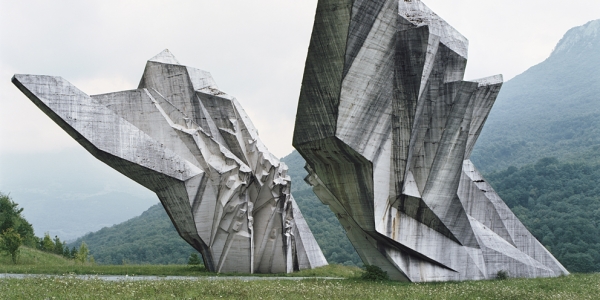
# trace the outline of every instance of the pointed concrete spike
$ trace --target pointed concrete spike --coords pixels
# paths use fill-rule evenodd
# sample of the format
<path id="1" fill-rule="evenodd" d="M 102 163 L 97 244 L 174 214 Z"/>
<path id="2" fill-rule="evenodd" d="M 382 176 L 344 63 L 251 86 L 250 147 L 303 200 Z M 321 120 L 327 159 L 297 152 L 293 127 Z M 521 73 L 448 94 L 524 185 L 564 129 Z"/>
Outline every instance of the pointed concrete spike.
<path id="1" fill-rule="evenodd" d="M 172 53 L 167 49 L 166 49 L 161 52 L 155 56 L 148 60 L 148 61 L 159 62 L 159 63 L 172 64 L 180 65 L 179 61 L 178 61 Z"/>

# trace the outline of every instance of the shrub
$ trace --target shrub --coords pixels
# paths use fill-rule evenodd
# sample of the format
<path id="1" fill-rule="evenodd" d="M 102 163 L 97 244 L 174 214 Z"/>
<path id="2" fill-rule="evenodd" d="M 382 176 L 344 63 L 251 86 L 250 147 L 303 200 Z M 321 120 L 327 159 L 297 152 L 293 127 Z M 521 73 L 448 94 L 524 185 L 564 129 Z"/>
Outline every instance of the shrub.
<path id="1" fill-rule="evenodd" d="M 388 276 L 387 272 L 383 271 L 380 267 L 372 265 L 365 265 L 365 272 L 361 275 L 361 279 L 365 280 L 376 281 L 384 281 L 389 280 L 389 276 Z"/>
<path id="2" fill-rule="evenodd" d="M 188 265 L 190 265 L 197 266 L 201 264 L 201 261 L 196 253 L 192 253 L 189 258 L 188 261 Z"/>
<path id="3" fill-rule="evenodd" d="M 504 270 L 501 270 L 497 272 L 496 277 L 497 280 L 504 280 L 509 278 L 509 276 L 508 272 Z"/>
<path id="4" fill-rule="evenodd" d="M 80 263 L 83 264 L 85 264 L 88 259 L 89 251 L 89 250 L 85 242 L 82 242 L 76 255 L 75 260 Z"/>
<path id="5" fill-rule="evenodd" d="M 14 264 L 16 264 L 18 260 L 19 248 L 22 244 L 23 240 L 19 234 L 10 227 L 0 235 L 0 249 L 7 251 L 11 258 Z"/>

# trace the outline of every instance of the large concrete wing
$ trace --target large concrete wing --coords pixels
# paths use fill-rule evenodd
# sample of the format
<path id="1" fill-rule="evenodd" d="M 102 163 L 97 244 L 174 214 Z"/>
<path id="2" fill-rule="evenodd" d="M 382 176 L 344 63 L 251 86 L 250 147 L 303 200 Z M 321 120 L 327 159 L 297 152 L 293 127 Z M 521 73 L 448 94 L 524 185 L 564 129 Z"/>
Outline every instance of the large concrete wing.
<path id="1" fill-rule="evenodd" d="M 181 237 L 201 253 L 207 269 L 214 272 L 280 273 L 322 266 L 328 264 L 291 194 L 291 180 L 287 173 L 287 166 L 270 153 L 258 136 L 257 131 L 237 99 L 219 90 L 209 72 L 181 65 L 169 51 L 165 50 L 148 61 L 138 89 L 90 96 L 60 77 L 29 75 L 14 75 L 12 82 L 45 113 L 95 157 L 156 193 Z"/>

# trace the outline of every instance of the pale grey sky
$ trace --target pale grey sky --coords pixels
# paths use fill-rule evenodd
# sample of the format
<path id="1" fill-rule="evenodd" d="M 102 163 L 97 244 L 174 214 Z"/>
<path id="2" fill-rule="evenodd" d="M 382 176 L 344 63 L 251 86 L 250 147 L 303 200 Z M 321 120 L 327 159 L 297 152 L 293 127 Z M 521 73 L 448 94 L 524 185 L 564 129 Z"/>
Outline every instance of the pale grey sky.
<path id="1" fill-rule="evenodd" d="M 279 158 L 292 152 L 291 141 L 296 108 L 317 0 L 195 0 L 191 1 L 55 0 L 0 0 L 0 153 L 61 151 L 79 146 L 10 83 L 11 76 L 16 73 L 60 75 L 88 94 L 95 94 L 136 88 L 147 60 L 167 47 L 182 64 L 210 71 L 222 90 L 236 97 L 251 117 L 267 147 Z M 466 78 L 473 79 L 500 73 L 508 80 L 547 58 L 553 48 L 567 30 L 600 17 L 600 0 L 572 0 L 567 2 L 554 0 L 427 0 L 423 1 L 470 40 L 470 56 Z"/>

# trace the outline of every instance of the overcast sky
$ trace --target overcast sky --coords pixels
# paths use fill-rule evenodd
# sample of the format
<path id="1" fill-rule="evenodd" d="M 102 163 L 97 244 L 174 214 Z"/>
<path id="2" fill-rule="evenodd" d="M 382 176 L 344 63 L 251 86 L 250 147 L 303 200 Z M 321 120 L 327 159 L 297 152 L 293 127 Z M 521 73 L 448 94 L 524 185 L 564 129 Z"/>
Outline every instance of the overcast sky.
<path id="1" fill-rule="evenodd" d="M 62 76 L 88 94 L 96 94 L 136 88 L 147 60 L 167 47 L 182 64 L 210 71 L 221 89 L 239 100 L 252 119 L 263 141 L 276 156 L 281 157 L 290 153 L 294 119 L 317 0 L 246 0 L 140 1 L 108 0 L 94 1 L 0 0 L 0 153 L 61 151 L 78 145 L 12 85 L 9 79 L 16 73 L 55 75 Z M 600 17 L 600 0 L 572 0 L 567 2 L 554 0 L 430 0 L 423 1 L 470 40 L 470 54 L 466 80 L 502 73 L 507 80 L 547 58 L 566 30 Z"/>

